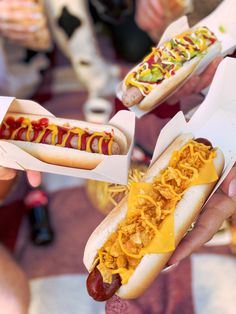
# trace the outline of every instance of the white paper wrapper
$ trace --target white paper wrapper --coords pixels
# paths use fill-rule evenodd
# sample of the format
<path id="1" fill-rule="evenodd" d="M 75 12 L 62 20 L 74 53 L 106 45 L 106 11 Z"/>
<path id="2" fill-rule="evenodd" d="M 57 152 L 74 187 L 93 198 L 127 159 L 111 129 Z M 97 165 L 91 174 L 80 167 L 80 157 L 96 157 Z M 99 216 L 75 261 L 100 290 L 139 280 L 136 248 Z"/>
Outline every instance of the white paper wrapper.
<path id="1" fill-rule="evenodd" d="M 222 46 L 222 50 L 221 54 L 224 56 L 228 54 L 233 52 L 236 47 L 236 18 L 235 14 L 236 10 L 236 0 L 225 0 L 220 6 L 207 17 L 201 21 L 196 25 L 193 28 L 197 26 L 207 26 L 210 30 L 214 32 L 220 42 Z M 163 102 L 177 91 L 188 80 L 194 75 L 197 75 L 204 71 L 204 70 L 210 63 L 218 54 L 218 52 L 213 52 L 210 54 L 206 54 L 202 59 L 191 75 L 186 78 L 175 90 L 159 103 L 156 104 L 153 108 L 148 111 L 141 110 L 137 105 L 130 107 L 129 110 L 133 111 L 138 118 L 139 118 L 156 108 L 159 104 Z M 189 29 L 188 21 L 186 16 L 184 16 L 169 25 L 163 34 L 158 44 L 158 47 L 175 36 Z M 118 85 L 117 92 L 117 97 L 122 100 L 122 82 Z M 223 27 L 224 32 L 221 31 Z"/>
<path id="2" fill-rule="evenodd" d="M 212 13 L 195 25 L 199 26 L 203 25 L 208 27 L 216 36 L 221 42 L 222 46 L 222 56 L 233 53 L 236 47 L 236 0 L 224 0 Z"/>
<path id="3" fill-rule="evenodd" d="M 236 75 L 236 59 L 227 57 L 220 64 L 214 78 L 208 94 L 206 98 L 189 122 L 186 122 L 184 115 L 182 112 L 177 113 L 175 117 L 168 123 L 165 126 L 160 133 L 159 137 L 156 144 L 151 163 L 152 164 L 170 144 L 176 137 L 183 133 L 187 133 L 191 132 L 195 138 L 202 137 L 210 140 L 214 147 L 218 147 L 223 151 L 225 159 L 225 166 L 221 176 L 212 194 L 219 186 L 225 178 L 236 161 L 236 143 L 235 139 L 236 129 L 236 91 L 235 87 Z"/>
<path id="4" fill-rule="evenodd" d="M 36 170 L 41 172 L 45 172 L 66 175 L 116 183 L 123 184 L 127 184 L 131 153 L 132 153 L 135 124 L 135 116 L 133 113 L 126 111 L 119 111 L 108 123 L 118 128 L 127 136 L 129 150 L 126 155 L 105 156 L 101 163 L 94 170 L 88 170 L 66 167 L 49 164 L 41 161 L 26 152 L 15 145 L 4 140 L 0 140 L 0 165 L 6 167 L 22 170 Z M 15 112 L 25 114 L 23 113 L 48 116 L 52 116 L 54 115 L 35 102 L 27 100 L 20 100 L 10 97 L 0 97 L 0 124 L 7 112 Z"/>

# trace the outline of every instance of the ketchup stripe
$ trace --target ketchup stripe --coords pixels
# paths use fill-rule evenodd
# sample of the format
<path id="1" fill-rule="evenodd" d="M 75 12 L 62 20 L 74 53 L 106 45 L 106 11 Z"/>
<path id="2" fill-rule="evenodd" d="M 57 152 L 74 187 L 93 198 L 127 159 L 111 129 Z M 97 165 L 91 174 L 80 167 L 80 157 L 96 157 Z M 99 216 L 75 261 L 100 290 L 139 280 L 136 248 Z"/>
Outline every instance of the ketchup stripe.
<path id="1" fill-rule="evenodd" d="M 47 129 L 46 129 L 44 133 L 40 142 L 40 143 L 45 144 L 46 142 L 46 140 L 48 136 L 52 131 Z"/>
<path id="2" fill-rule="evenodd" d="M 58 135 L 57 144 L 60 145 L 61 145 L 63 140 L 63 136 L 67 133 L 67 130 L 61 127 L 58 127 Z"/>
<path id="3" fill-rule="evenodd" d="M 1 124 L 0 127 L 0 138 L 5 138 L 5 136 L 3 136 L 4 131 L 6 130 L 6 126 L 3 124 Z"/>
<path id="4" fill-rule="evenodd" d="M 17 141 L 18 140 L 22 140 L 22 136 L 24 132 L 27 132 L 28 128 L 28 127 L 24 128 L 20 128 L 15 137 Z"/>
<path id="5" fill-rule="evenodd" d="M 70 148 L 72 148 L 71 143 L 71 141 L 73 137 L 75 134 L 75 133 L 70 132 L 67 138 L 65 143 L 65 147 Z"/>
<path id="6" fill-rule="evenodd" d="M 81 148 L 79 149 L 83 150 L 86 150 L 86 144 L 88 135 L 89 134 L 86 133 L 82 134 L 81 139 Z"/>
<path id="7" fill-rule="evenodd" d="M 48 129 L 49 124 L 49 120 L 47 118 L 43 118 L 36 121 L 30 121 L 22 117 L 15 119 L 12 117 L 8 117 L 0 126 L 0 138 L 6 139 L 21 140 L 23 141 L 28 139 L 23 138 L 24 132 L 29 132 L 29 137 L 31 142 L 39 142 L 44 144 L 48 144 L 47 139 L 50 134 L 52 134 L 52 140 L 55 135 L 54 130 Z M 57 142 L 50 144 L 55 145 L 62 145 L 64 136 L 67 136 L 65 143 L 65 147 L 72 148 L 71 141 L 74 136 L 78 136 L 78 150 L 86 150 L 87 140 L 92 137 L 91 142 L 88 144 L 91 152 L 97 151 L 91 148 L 95 139 L 98 139 L 98 152 L 108 155 L 109 153 L 109 144 L 112 139 L 112 134 L 105 132 L 105 134 L 97 135 L 95 136 L 84 131 L 84 134 L 78 133 L 78 134 L 73 132 L 69 129 L 64 127 L 56 126 L 57 138 Z M 9 132 L 9 136 L 6 136 L 5 131 Z M 28 123 L 32 124 L 29 127 Z M 14 132 L 14 138 L 12 137 Z M 22 126 L 23 122 L 25 124 Z M 39 136 L 41 139 L 39 141 Z"/>
<path id="8" fill-rule="evenodd" d="M 33 137 L 31 141 L 31 142 L 35 142 L 37 139 L 39 135 L 40 131 L 39 129 L 34 128 L 33 131 L 34 132 Z"/>
<path id="9" fill-rule="evenodd" d="M 109 141 L 110 143 L 111 139 L 109 140 L 104 140 L 103 138 L 102 145 L 102 153 L 106 155 L 108 155 L 109 154 L 108 149 Z"/>

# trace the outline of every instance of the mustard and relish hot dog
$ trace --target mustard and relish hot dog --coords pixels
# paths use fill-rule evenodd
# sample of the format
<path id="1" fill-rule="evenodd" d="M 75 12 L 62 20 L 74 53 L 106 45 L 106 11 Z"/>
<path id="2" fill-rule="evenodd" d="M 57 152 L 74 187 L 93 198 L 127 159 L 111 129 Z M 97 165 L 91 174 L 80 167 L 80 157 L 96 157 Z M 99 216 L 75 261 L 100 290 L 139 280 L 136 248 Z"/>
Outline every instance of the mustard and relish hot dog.
<path id="1" fill-rule="evenodd" d="M 159 47 L 154 47 L 149 55 L 145 57 L 143 61 L 130 71 L 123 80 L 121 97 L 123 103 L 126 107 L 130 107 L 136 105 L 141 109 L 147 111 L 151 109 L 158 103 L 165 98 L 192 73 L 205 54 L 210 54 L 212 61 L 220 52 L 221 46 L 215 35 L 206 27 L 202 27 L 190 30 L 176 36 Z"/>
<path id="2" fill-rule="evenodd" d="M 218 148 L 213 148 L 211 143 L 205 139 L 193 139 L 192 134 L 184 134 L 175 140 L 150 168 L 147 172 L 142 183 L 135 183 L 131 188 L 129 196 L 124 198 L 96 229 L 88 240 L 84 254 L 84 263 L 90 273 L 87 282 L 88 293 L 97 301 L 103 301 L 108 299 L 116 293 L 123 298 L 134 298 L 140 295 L 156 277 L 166 264 L 172 253 L 200 211 L 206 199 L 216 183 L 224 165 L 224 155 Z"/>
<path id="3" fill-rule="evenodd" d="M 103 126 L 80 121 L 49 117 L 45 117 L 22 114 L 9 113 L 5 117 L 0 126 L 0 139 L 6 140 L 11 142 L 27 151 L 36 157 L 46 162 L 61 165 L 89 169 L 94 168 L 102 159 L 104 155 L 116 155 L 125 154 L 127 150 L 127 141 L 125 135 L 118 129 L 109 125 Z"/>

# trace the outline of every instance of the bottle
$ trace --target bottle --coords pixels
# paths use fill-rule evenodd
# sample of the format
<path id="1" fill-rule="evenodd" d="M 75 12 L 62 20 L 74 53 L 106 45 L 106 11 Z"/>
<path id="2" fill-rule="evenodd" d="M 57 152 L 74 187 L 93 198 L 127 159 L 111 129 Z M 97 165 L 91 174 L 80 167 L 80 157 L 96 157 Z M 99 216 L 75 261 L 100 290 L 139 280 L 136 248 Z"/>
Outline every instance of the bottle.
<path id="1" fill-rule="evenodd" d="M 27 194 L 24 199 L 24 203 L 26 208 L 29 221 L 31 228 L 31 233 L 32 241 L 37 245 L 46 245 L 52 243 L 54 238 L 54 233 L 51 226 L 48 208 L 48 198 L 46 194 L 41 187 L 34 188 L 30 186 L 30 190 Z"/>

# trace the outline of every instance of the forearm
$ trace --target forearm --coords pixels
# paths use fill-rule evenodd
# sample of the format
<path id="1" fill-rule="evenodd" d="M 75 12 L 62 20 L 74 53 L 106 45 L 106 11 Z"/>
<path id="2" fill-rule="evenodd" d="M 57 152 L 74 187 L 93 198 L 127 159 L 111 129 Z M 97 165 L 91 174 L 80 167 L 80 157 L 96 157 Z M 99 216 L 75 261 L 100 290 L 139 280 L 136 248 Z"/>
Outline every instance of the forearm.
<path id="1" fill-rule="evenodd" d="M 5 309 L 0 313 L 11 314 L 27 314 L 29 305 L 30 295 L 28 280 L 23 272 L 3 247 L 4 246 L 0 245 L 0 309 Z"/>
<path id="2" fill-rule="evenodd" d="M 54 0 L 44 2 L 49 16 L 53 36 L 59 46 L 64 53 L 70 60 L 81 83 L 85 86 L 88 91 L 94 91 L 98 93 L 109 81 L 109 77 L 107 69 L 107 65 L 101 56 L 98 47 L 88 7 L 87 1 L 83 0 L 59 0 L 61 1 Z M 96 80 L 93 80 L 93 85 L 90 80 L 96 76 Z"/>

